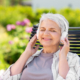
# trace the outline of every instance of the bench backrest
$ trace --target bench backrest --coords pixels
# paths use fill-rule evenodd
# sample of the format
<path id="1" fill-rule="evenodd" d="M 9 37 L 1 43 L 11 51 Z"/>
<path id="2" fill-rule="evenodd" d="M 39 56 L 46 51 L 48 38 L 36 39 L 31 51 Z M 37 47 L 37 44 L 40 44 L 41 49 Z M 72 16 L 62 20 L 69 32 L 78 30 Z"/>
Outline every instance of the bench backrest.
<path id="1" fill-rule="evenodd" d="M 70 42 L 70 52 L 72 52 L 78 54 L 79 57 L 80 55 L 80 27 L 69 27 L 68 36 L 68 38 Z M 30 39 L 33 37 L 36 32 L 36 31 L 38 27 L 37 25 L 34 25 L 31 33 Z M 32 48 L 35 48 L 35 46 L 39 45 L 41 46 L 37 49 L 39 50 L 43 47 L 40 43 L 38 39 L 34 47 Z M 61 43 L 60 46 L 62 46 Z"/>

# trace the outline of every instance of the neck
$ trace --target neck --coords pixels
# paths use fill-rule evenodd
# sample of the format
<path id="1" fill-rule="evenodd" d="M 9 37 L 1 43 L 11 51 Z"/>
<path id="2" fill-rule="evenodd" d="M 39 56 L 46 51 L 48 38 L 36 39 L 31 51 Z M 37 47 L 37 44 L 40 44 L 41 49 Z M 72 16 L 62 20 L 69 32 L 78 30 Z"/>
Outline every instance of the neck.
<path id="1" fill-rule="evenodd" d="M 54 53 L 59 50 L 59 46 L 50 46 L 52 47 L 48 46 L 43 46 L 43 53 Z"/>

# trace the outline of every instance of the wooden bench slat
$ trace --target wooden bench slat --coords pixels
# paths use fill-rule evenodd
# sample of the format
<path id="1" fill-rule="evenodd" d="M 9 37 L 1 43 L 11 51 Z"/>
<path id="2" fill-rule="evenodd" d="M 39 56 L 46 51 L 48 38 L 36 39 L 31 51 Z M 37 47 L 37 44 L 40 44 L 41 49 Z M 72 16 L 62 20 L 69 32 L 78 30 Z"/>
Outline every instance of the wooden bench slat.
<path id="1" fill-rule="evenodd" d="M 69 27 L 68 36 L 68 37 L 70 44 L 70 51 L 74 53 L 77 53 L 80 57 L 80 27 Z M 35 34 L 38 27 L 37 25 L 34 25 L 32 29 L 31 35 L 30 38 L 31 39 L 34 35 Z M 42 44 L 41 46 L 40 44 L 40 43 L 37 39 L 35 46 L 32 48 L 34 48 L 38 45 L 40 45 L 40 47 L 37 49 L 39 50 L 43 48 Z M 59 45 L 62 46 L 62 44 Z M 29 39 L 29 41 L 30 41 L 30 40 Z"/>

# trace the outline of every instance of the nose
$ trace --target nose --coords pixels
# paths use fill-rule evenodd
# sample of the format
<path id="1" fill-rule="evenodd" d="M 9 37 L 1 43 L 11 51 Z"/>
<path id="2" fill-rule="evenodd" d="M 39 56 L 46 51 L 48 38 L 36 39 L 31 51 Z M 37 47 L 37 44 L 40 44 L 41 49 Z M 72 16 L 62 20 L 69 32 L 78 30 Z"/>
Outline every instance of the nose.
<path id="1" fill-rule="evenodd" d="M 47 30 L 45 30 L 44 33 L 45 35 L 49 35 L 49 31 Z"/>

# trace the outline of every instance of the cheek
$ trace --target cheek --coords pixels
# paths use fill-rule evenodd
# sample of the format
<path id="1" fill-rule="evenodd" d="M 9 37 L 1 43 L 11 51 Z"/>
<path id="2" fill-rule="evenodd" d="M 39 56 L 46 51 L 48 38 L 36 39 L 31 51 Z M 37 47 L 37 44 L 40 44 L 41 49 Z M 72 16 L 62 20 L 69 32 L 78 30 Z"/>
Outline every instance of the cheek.
<path id="1" fill-rule="evenodd" d="M 59 35 L 59 33 L 55 32 L 50 34 L 54 35 L 52 36 L 58 37 Z"/>
<path id="2" fill-rule="evenodd" d="M 41 40 L 42 36 L 42 32 L 39 32 L 38 37 L 39 40 Z"/>
<path id="3" fill-rule="evenodd" d="M 54 33 L 52 34 L 53 38 L 53 39 L 60 40 L 60 34 L 58 33 Z"/>

